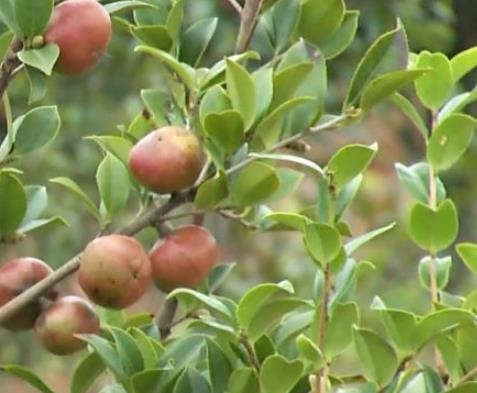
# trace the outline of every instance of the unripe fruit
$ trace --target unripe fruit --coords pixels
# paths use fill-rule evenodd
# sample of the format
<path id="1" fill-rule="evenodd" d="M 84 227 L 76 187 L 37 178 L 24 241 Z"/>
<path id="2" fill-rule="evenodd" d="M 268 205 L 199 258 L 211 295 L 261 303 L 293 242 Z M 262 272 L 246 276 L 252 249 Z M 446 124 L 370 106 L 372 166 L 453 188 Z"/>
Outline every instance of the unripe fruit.
<path id="1" fill-rule="evenodd" d="M 116 309 L 122 309 L 136 302 L 146 291 L 151 279 L 151 269 L 149 259 L 141 244 L 135 238 L 114 234 L 96 238 L 88 244 L 83 253 L 79 271 L 79 284 L 88 297 L 95 303 L 105 307 Z"/>
<path id="2" fill-rule="evenodd" d="M 103 6 L 95 0 L 67 0 L 54 8 L 53 14 L 44 36 L 47 44 L 54 43 L 59 46 L 60 52 L 56 67 L 59 72 L 66 74 L 78 74 L 93 66 L 107 49 L 112 33 L 110 16 Z"/>
<path id="3" fill-rule="evenodd" d="M 99 332 L 100 324 L 100 320 L 93 307 L 82 298 L 75 296 L 67 296 L 62 298 L 53 304 L 40 315 L 35 324 L 35 331 L 37 336 L 44 347 L 53 354 L 60 355 L 64 355 L 72 353 L 86 347 L 86 342 L 76 337 L 75 334 L 94 334 Z"/>
<path id="4" fill-rule="evenodd" d="M 195 288 L 203 281 L 205 280 L 218 258 L 218 249 L 216 241 L 212 234 L 202 227 L 193 225 L 189 225 L 177 229 L 170 234 L 163 240 L 159 240 L 153 247 L 150 252 L 150 257 L 152 269 L 152 275 L 155 285 L 161 290 L 165 292 L 169 292 L 179 287 Z"/>
<path id="5" fill-rule="evenodd" d="M 44 262 L 38 259 L 29 257 L 24 257 L 11 260 L 0 267 L 0 306 L 5 304 L 47 276 L 52 273 L 52 269 Z M 8 330 L 17 331 L 29 329 L 34 326 L 35 321 L 42 311 L 41 298 L 31 302 L 16 312 L 1 325 Z M 57 294 L 53 291 L 49 291 L 45 296 L 53 300 Z"/>
<path id="6" fill-rule="evenodd" d="M 150 133 L 141 139 L 131 150 L 129 156 L 129 165 L 132 173 L 138 182 L 155 192 L 162 193 L 169 193 L 179 191 L 185 188 L 192 186 L 200 174 L 205 161 L 205 157 L 199 141 L 194 134 L 183 128 L 170 126 L 161 128 Z"/>

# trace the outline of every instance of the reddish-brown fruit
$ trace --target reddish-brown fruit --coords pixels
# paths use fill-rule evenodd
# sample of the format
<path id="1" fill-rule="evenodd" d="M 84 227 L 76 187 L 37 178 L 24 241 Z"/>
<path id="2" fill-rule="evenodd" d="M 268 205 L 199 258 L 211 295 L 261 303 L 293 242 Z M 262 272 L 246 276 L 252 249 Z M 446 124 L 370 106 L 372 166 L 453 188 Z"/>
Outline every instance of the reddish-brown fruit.
<path id="1" fill-rule="evenodd" d="M 55 69 L 64 74 L 78 74 L 93 66 L 107 49 L 112 33 L 110 16 L 103 6 L 95 0 L 67 0 L 58 5 L 54 9 L 53 14 L 44 36 L 46 44 L 53 43 L 59 45 L 60 53 Z"/>
<path id="2" fill-rule="evenodd" d="M 75 296 L 66 296 L 57 301 L 42 313 L 35 323 L 35 331 L 37 336 L 44 347 L 53 354 L 60 355 L 64 355 L 72 353 L 86 347 L 86 342 L 76 337 L 75 334 L 94 334 L 99 332 L 100 324 L 100 320 L 93 307 L 82 298 Z"/>
<path id="3" fill-rule="evenodd" d="M 0 267 L 0 306 L 5 304 L 47 276 L 52 273 L 52 269 L 44 262 L 38 259 L 29 257 L 23 257 L 15 259 L 9 261 Z M 29 329 L 34 326 L 35 321 L 42 311 L 41 299 L 37 299 L 19 310 L 4 322 L 0 325 L 8 330 L 17 331 Z M 50 291 L 45 296 L 53 300 L 56 296 L 56 292 Z"/>
<path id="4" fill-rule="evenodd" d="M 183 128 L 170 126 L 161 128 L 150 133 L 141 139 L 132 149 L 129 155 L 129 165 L 132 173 L 139 183 L 152 190 L 159 193 L 169 193 L 179 191 L 185 188 L 192 186 L 200 174 L 204 164 L 205 158 L 200 142 L 194 134 Z"/>
<path id="5" fill-rule="evenodd" d="M 151 269 L 149 259 L 141 244 L 134 238 L 115 234 L 96 238 L 88 244 L 83 253 L 79 271 L 79 283 L 86 295 L 95 303 L 105 307 L 116 309 L 122 309 L 136 302 L 146 291 L 151 279 Z"/>
<path id="6" fill-rule="evenodd" d="M 205 280 L 218 258 L 218 249 L 216 241 L 213 235 L 201 226 L 189 225 L 177 229 L 170 234 L 163 240 L 159 240 L 150 251 L 150 257 L 152 269 L 152 275 L 155 285 L 161 290 L 165 292 L 169 292 L 179 287 L 195 288 L 203 281 Z"/>

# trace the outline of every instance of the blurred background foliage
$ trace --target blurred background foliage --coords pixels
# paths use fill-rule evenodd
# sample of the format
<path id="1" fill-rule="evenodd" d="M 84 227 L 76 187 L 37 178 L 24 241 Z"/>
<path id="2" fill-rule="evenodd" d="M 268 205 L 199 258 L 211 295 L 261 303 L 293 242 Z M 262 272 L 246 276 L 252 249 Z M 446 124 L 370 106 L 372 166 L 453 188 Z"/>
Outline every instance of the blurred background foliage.
<path id="1" fill-rule="evenodd" d="M 57 176 L 67 176 L 77 181 L 86 192 L 98 200 L 94 174 L 102 154 L 96 143 L 82 138 L 94 134 L 114 134 L 129 123 L 143 107 L 139 94 L 141 89 L 160 86 L 161 80 L 154 59 L 132 53 L 136 41 L 124 32 L 116 30 L 107 55 L 94 70 L 77 77 L 54 76 L 49 82 L 48 94 L 40 104 L 58 104 L 62 120 L 61 133 L 54 143 L 19 162 L 25 184 L 48 184 L 50 213 L 63 215 L 71 226 L 37 233 L 17 245 L 0 245 L 0 264 L 15 256 L 30 255 L 40 257 L 56 268 L 77 252 L 98 230 L 94 221 L 71 194 L 47 180 Z M 410 199 L 398 183 L 394 167 L 395 162 L 409 164 L 422 160 L 424 150 L 422 137 L 395 107 L 383 105 L 360 123 L 351 128 L 314 136 L 307 156 L 323 164 L 339 146 L 352 142 L 379 142 L 380 150 L 371 169 L 366 174 L 358 196 L 346 217 L 354 235 L 397 220 L 397 228 L 374 241 L 360 252 L 360 257 L 373 262 L 377 269 L 361 279 L 357 300 L 366 306 L 378 292 L 389 306 L 404 307 L 420 313 L 428 308 L 428 297 L 418 283 L 417 268 L 421 253 L 409 240 L 405 227 Z M 401 18 L 408 34 L 411 50 L 442 51 L 451 56 L 460 50 L 477 45 L 477 8 L 472 0 L 347 0 L 348 8 L 361 10 L 359 32 L 352 46 L 342 55 L 328 63 L 329 87 L 327 98 L 327 111 L 332 113 L 338 111 L 353 69 L 366 48 L 377 36 L 393 27 L 397 17 Z M 211 215 L 205 223 L 217 236 L 223 251 L 222 261 L 237 261 L 237 269 L 221 291 L 236 298 L 254 283 L 290 279 L 300 293 L 311 293 L 314 267 L 308 261 L 299 237 L 288 233 L 272 233 L 262 234 L 248 231 L 236 223 Z M 31 332 L 16 334 L 0 331 L 0 363 L 20 363 L 34 368 L 61 391 L 67 391 L 69 377 L 77 359 L 55 357 L 40 349 Z M 444 181 L 460 212 L 461 226 L 460 240 L 477 241 L 477 211 L 476 194 L 477 141 L 457 166 L 444 174 Z M 205 60 L 209 65 L 231 52 L 238 28 L 237 16 L 224 0 L 187 0 L 186 25 L 205 16 L 219 16 L 219 27 Z M 298 192 L 276 207 L 286 211 L 297 211 L 314 202 L 315 188 L 314 178 L 310 176 L 304 179 Z M 18 75 L 9 88 L 15 115 L 20 115 L 27 110 L 28 83 L 24 75 Z M 467 292 L 476 285 L 455 255 L 450 293 Z M 153 289 L 134 309 L 157 312 L 161 303 L 161 295 Z M 29 387 L 0 375 L 0 392 L 29 393 Z M 132 218 L 138 208 L 133 196 L 127 213 L 117 218 L 113 224 L 124 223 Z M 259 27 L 253 47 L 267 53 L 267 43 Z M 73 277 L 61 285 L 62 293 L 79 291 Z M 155 241 L 155 232 L 145 231 L 139 236 L 147 248 Z M 464 79 L 462 89 L 468 90 L 476 84 L 477 74 Z M 4 133 L 2 116 L 0 112 L 0 134 Z"/>

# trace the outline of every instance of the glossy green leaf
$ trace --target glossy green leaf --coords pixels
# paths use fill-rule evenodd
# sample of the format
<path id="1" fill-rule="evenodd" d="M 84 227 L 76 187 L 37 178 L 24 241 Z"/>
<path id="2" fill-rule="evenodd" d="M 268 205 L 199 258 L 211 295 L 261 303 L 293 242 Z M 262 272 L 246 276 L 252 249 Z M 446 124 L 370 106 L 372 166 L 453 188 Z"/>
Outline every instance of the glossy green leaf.
<path id="1" fill-rule="evenodd" d="M 41 71 L 47 75 L 51 75 L 54 66 L 58 58 L 60 53 L 58 45 L 54 44 L 50 44 L 38 49 L 25 49 L 21 50 L 18 54 L 19 59 L 25 64 L 37 69 Z"/>
<path id="2" fill-rule="evenodd" d="M 464 382 L 464 383 L 460 385 L 447 390 L 446 389 L 444 393 L 473 393 L 476 391 L 477 387 L 477 382 Z"/>
<path id="3" fill-rule="evenodd" d="M 449 100 L 445 104 L 438 112 L 437 120 L 438 124 L 440 123 L 448 116 L 455 113 L 463 112 L 466 107 L 477 100 L 477 88 L 474 87 L 471 91 L 455 95 Z"/>
<path id="4" fill-rule="evenodd" d="M 275 160 L 294 163 L 307 168 L 311 169 L 319 175 L 323 175 L 323 169 L 319 165 L 312 161 L 308 159 L 295 155 L 275 153 L 252 153 L 248 156 L 252 157 L 264 159 Z"/>
<path id="5" fill-rule="evenodd" d="M 7 0 L 2 2 L 0 9 L 0 20 L 4 25 L 8 27 L 8 29 L 16 33 L 17 36 L 21 36 L 22 34 L 20 29 L 16 21 L 14 9 L 14 5 L 13 0 Z"/>
<path id="6" fill-rule="evenodd" d="M 166 387 L 168 393 L 172 393 L 173 385 L 177 376 L 178 372 L 168 367 L 162 368 L 151 368 L 135 374 L 131 379 L 131 383 L 134 388 L 134 393 L 155 393 L 159 391 L 166 391 Z"/>
<path id="7" fill-rule="evenodd" d="M 229 381 L 227 392 L 230 393 L 262 393 L 260 388 L 258 379 L 254 370 L 250 368 L 242 367 L 244 368 L 237 368 L 232 374 Z"/>
<path id="8" fill-rule="evenodd" d="M 165 26 L 161 25 L 148 25 L 146 26 L 134 26 L 130 29 L 134 35 L 146 44 L 152 47 L 157 50 L 165 51 L 169 51 L 173 44 L 173 39 Z"/>
<path id="9" fill-rule="evenodd" d="M 397 91 L 398 91 L 410 83 L 418 79 L 428 71 L 425 70 L 415 69 L 413 70 L 399 70 L 384 74 L 374 79 L 363 89 L 360 106 L 363 111 L 367 112 L 372 109 L 375 105 L 380 103 Z"/>
<path id="10" fill-rule="evenodd" d="M 201 124 L 204 124 L 204 120 L 206 116 L 210 113 L 221 113 L 227 111 L 231 109 L 231 105 L 230 100 L 225 91 L 222 87 L 216 85 L 207 90 L 200 102 L 199 109 L 199 115 Z"/>
<path id="11" fill-rule="evenodd" d="M 183 34 L 181 40 L 180 52 L 179 56 L 180 60 L 193 66 L 197 66 L 198 65 L 212 38 L 216 30 L 218 22 L 218 18 L 208 18 L 199 20 L 187 29 Z"/>
<path id="12" fill-rule="evenodd" d="M 27 196 L 22 183 L 15 175 L 4 172 L 0 172 L 0 234 L 7 234 L 16 230 L 23 220 L 27 210 Z"/>
<path id="13" fill-rule="evenodd" d="M 415 203 L 410 213 L 409 231 L 413 240 L 419 247 L 432 252 L 437 252 L 450 246 L 455 239 L 458 233 L 458 218 L 456 209 L 454 203 L 449 199 L 444 200 L 435 211 L 428 206 L 419 202 Z"/>
<path id="14" fill-rule="evenodd" d="M 42 72 L 35 68 L 30 67 L 28 66 L 24 66 L 25 72 L 29 83 L 30 91 L 28 100 L 28 104 L 32 104 L 37 102 L 41 100 L 45 97 L 47 90 L 47 76 Z"/>
<path id="15" fill-rule="evenodd" d="M 344 214 L 346 210 L 351 204 L 356 196 L 363 179 L 363 175 L 358 175 L 352 180 L 339 190 L 336 200 L 335 211 L 335 215 L 337 219 L 341 218 L 343 214 Z"/>
<path id="16" fill-rule="evenodd" d="M 325 359 L 323 355 L 320 350 L 315 343 L 306 336 L 304 334 L 300 334 L 296 339 L 296 344 L 300 359 L 311 364 L 313 367 L 313 369 L 317 369 L 321 367 L 325 363 Z"/>
<path id="17" fill-rule="evenodd" d="M 295 213 L 275 212 L 267 214 L 262 218 L 262 224 L 270 222 L 274 222 L 277 224 L 273 228 L 276 226 L 280 229 L 285 229 L 285 228 L 294 230 L 303 231 L 305 224 L 310 221 L 305 216 Z"/>
<path id="18" fill-rule="evenodd" d="M 134 327 L 135 328 L 128 329 L 128 333 L 133 337 L 137 346 L 140 351 L 144 365 L 144 369 L 153 368 L 157 363 L 160 355 L 154 346 L 151 342 L 152 338 L 147 336 L 141 329 Z"/>
<path id="19" fill-rule="evenodd" d="M 42 393 L 55 393 L 41 378 L 32 371 L 24 367 L 16 365 L 0 365 L 0 371 L 7 373 L 21 379 L 29 384 Z"/>
<path id="20" fill-rule="evenodd" d="M 129 153 L 133 146 L 132 142 L 125 138 L 116 136 L 108 135 L 103 135 L 99 136 L 94 135 L 86 137 L 86 139 L 95 141 L 107 154 L 109 152 L 117 158 L 126 166 L 128 165 L 128 159 Z"/>
<path id="21" fill-rule="evenodd" d="M 456 343 L 451 337 L 447 336 L 443 336 L 436 339 L 436 345 L 442 358 L 444 364 L 449 372 L 450 377 L 454 380 L 456 380 L 462 377 L 463 373 L 461 362 Z M 476 356 L 472 356 L 474 360 Z M 460 329 L 461 331 L 466 329 Z M 473 355 L 476 353 L 474 351 Z"/>
<path id="22" fill-rule="evenodd" d="M 342 244 L 341 241 L 341 237 L 337 230 L 328 224 L 320 223 L 311 223 L 304 226 L 304 241 L 308 252 L 314 261 L 322 266 L 324 266 L 338 256 Z"/>
<path id="23" fill-rule="evenodd" d="M 324 41 L 320 46 L 320 50 L 327 59 L 331 59 L 339 55 L 349 47 L 353 40 L 357 32 L 360 12 L 353 10 L 351 11 L 346 11 L 341 25 L 335 33 Z"/>
<path id="24" fill-rule="evenodd" d="M 61 122 L 56 106 L 43 106 L 31 110 L 25 114 L 15 119 L 13 126 L 15 134 L 15 151 L 19 154 L 27 154 L 42 147 L 56 137 L 60 128 Z"/>
<path id="25" fill-rule="evenodd" d="M 166 27 L 174 43 L 178 45 L 179 38 L 182 28 L 183 21 L 184 17 L 184 0 L 176 0 L 171 3 L 171 8 L 167 16 L 166 23 Z M 183 41 L 181 39 L 181 44 Z"/>
<path id="26" fill-rule="evenodd" d="M 26 186 L 24 188 L 27 198 L 27 208 L 23 219 L 20 225 L 20 227 L 38 218 L 43 212 L 47 208 L 48 198 L 46 187 L 42 186 Z"/>
<path id="27" fill-rule="evenodd" d="M 472 117 L 461 114 L 452 114 L 445 118 L 436 128 L 429 141 L 427 149 L 427 158 L 430 164 L 437 170 L 445 170 L 452 166 L 461 156 L 467 149 L 470 144 L 474 131 L 477 126 L 477 121 Z"/>
<path id="28" fill-rule="evenodd" d="M 258 121 L 262 120 L 267 113 L 272 101 L 274 88 L 273 87 L 273 68 L 260 68 L 252 74 L 252 76 L 257 92 L 261 92 L 257 96 L 257 105 L 256 112 L 255 116 Z"/>
<path id="29" fill-rule="evenodd" d="M 412 102 L 408 99 L 399 93 L 395 93 L 390 97 L 390 101 L 400 108 L 404 114 L 408 117 L 420 132 L 424 138 L 424 139 L 428 139 L 429 132 L 425 123 L 420 114 Z"/>
<path id="30" fill-rule="evenodd" d="M 391 223 L 391 224 L 375 229 L 369 232 L 355 238 L 349 241 L 345 246 L 345 248 L 347 255 L 351 255 L 358 249 L 365 244 L 377 237 L 387 232 L 395 227 L 395 223 Z"/>
<path id="31" fill-rule="evenodd" d="M 44 0 L 32 2 L 29 0 L 13 0 L 15 20 L 21 32 L 23 37 L 31 38 L 42 33 L 46 28 L 51 16 L 53 10 L 54 2 L 53 0 Z"/>
<path id="32" fill-rule="evenodd" d="M 208 276 L 207 281 L 207 286 L 210 293 L 214 293 L 221 286 L 237 265 L 235 262 L 228 262 L 226 263 L 219 263 L 214 266 Z"/>
<path id="33" fill-rule="evenodd" d="M 477 244 L 471 243 L 461 243 L 456 246 L 456 250 L 459 256 L 463 261 L 466 265 L 468 269 L 472 271 L 473 273 L 477 274 Z"/>
<path id="34" fill-rule="evenodd" d="M 102 202 L 107 210 L 109 218 L 120 212 L 125 205 L 129 197 L 130 188 L 129 172 L 121 161 L 110 153 L 108 153 L 98 167 L 96 174 L 96 179 Z"/>
<path id="35" fill-rule="evenodd" d="M 237 176 L 230 184 L 231 197 L 235 205 L 252 205 L 257 203 L 273 194 L 279 188 L 279 179 L 275 169 L 270 165 L 260 162 L 253 162 L 238 172 Z"/>
<path id="36" fill-rule="evenodd" d="M 70 386 L 71 393 L 87 393 L 91 386 L 100 375 L 104 372 L 105 368 L 104 364 L 99 355 L 95 352 L 91 352 L 82 359 L 76 368 L 71 381 L 71 388 Z"/>
<path id="37" fill-rule="evenodd" d="M 451 265 L 452 267 L 452 259 L 450 255 L 446 257 L 434 258 L 435 267 L 436 275 L 436 285 L 439 290 L 443 290 L 447 285 L 449 280 Z M 421 284 L 424 288 L 430 289 L 430 269 L 431 257 L 427 256 L 420 260 L 419 267 L 419 277 Z"/>
<path id="38" fill-rule="evenodd" d="M 370 330 L 365 329 L 355 328 L 353 334 L 355 348 L 367 378 L 381 386 L 387 385 L 393 377 L 398 367 L 398 359 L 392 347 L 378 335 Z"/>
<path id="39" fill-rule="evenodd" d="M 289 393 L 302 375 L 303 371 L 303 366 L 302 362 L 298 360 L 290 361 L 280 355 L 274 355 L 267 358 L 262 365 L 260 372 L 260 385 L 263 393 Z"/>
<path id="40" fill-rule="evenodd" d="M 136 9 L 145 8 L 155 8 L 152 4 L 146 2 L 135 0 L 121 0 L 123 1 L 118 1 L 111 3 L 103 5 L 106 10 L 110 15 L 114 15 L 119 13 L 126 12 Z"/>
<path id="41" fill-rule="evenodd" d="M 300 18 L 298 25 L 298 30 L 301 36 L 307 40 L 318 46 L 335 33 L 340 27 L 344 17 L 346 9 L 345 1 L 341 0 L 307 0 L 302 3 Z"/>
<path id="42" fill-rule="evenodd" d="M 339 188 L 341 187 L 366 170 L 366 169 L 376 154 L 378 147 L 376 143 L 370 146 L 355 144 L 351 144 L 342 148 L 332 156 L 327 165 L 327 171 L 331 174 L 333 183 Z"/>
<path id="43" fill-rule="evenodd" d="M 214 393 L 221 393 L 226 391 L 227 385 L 230 377 L 233 371 L 232 365 L 224 350 L 212 340 L 207 340 L 207 353 L 208 369 L 209 379 L 211 383 L 211 391 Z"/>
<path id="44" fill-rule="evenodd" d="M 111 334 L 114 340 L 120 361 L 124 370 L 128 375 L 132 375 L 137 372 L 141 371 L 144 367 L 144 363 L 141 352 L 133 337 L 125 331 L 117 327 L 109 326 L 108 330 Z"/>
<path id="45" fill-rule="evenodd" d="M 240 114 L 236 111 L 226 111 L 219 113 L 210 113 L 204 117 L 204 129 L 207 134 L 225 153 L 229 154 L 235 152 L 245 139 L 244 126 L 243 120 Z"/>
<path id="46" fill-rule="evenodd" d="M 226 79 L 227 91 L 231 101 L 233 109 L 239 112 L 244 121 L 245 129 L 248 129 L 251 125 L 255 116 L 257 97 L 257 93 L 254 81 L 252 77 L 244 67 L 237 62 L 227 59 L 226 64 Z"/>
<path id="47" fill-rule="evenodd" d="M 212 178 L 207 180 L 201 184 L 197 191 L 194 201 L 194 203 L 198 209 L 211 210 L 221 203 L 228 195 L 228 184 L 227 179 L 223 171 L 218 171 L 216 175 Z"/>
<path id="48" fill-rule="evenodd" d="M 351 344 L 353 337 L 352 326 L 359 323 L 359 310 L 355 303 L 347 303 L 345 304 L 338 304 L 334 309 L 330 317 L 325 334 L 324 348 L 323 350 L 325 355 L 328 359 L 332 359 L 344 351 Z"/>
<path id="49" fill-rule="evenodd" d="M 188 367 L 182 374 L 179 378 L 172 393 L 209 393 L 211 392 L 209 383 L 205 377 L 200 373 L 196 370 Z"/>
<path id="50" fill-rule="evenodd" d="M 277 174 L 279 178 L 279 187 L 275 193 L 268 198 L 265 202 L 270 203 L 283 200 L 284 199 L 291 196 L 299 187 L 304 177 L 304 173 L 294 170 L 290 168 L 283 167 L 279 167 L 277 170 Z"/>
<path id="51" fill-rule="evenodd" d="M 450 62 L 454 84 L 457 82 L 471 71 L 477 67 L 477 47 L 472 47 L 461 52 L 457 54 L 452 58 Z"/>
<path id="52" fill-rule="evenodd" d="M 427 51 L 422 51 L 418 57 L 415 66 L 422 69 L 426 68 L 431 69 L 426 74 L 415 82 L 416 92 L 422 103 L 429 109 L 436 110 L 442 106 L 449 96 L 452 90 L 454 82 L 452 73 L 451 64 L 447 57 L 443 54 L 439 53 L 432 54 Z"/>
<path id="53" fill-rule="evenodd" d="M 59 216 L 54 216 L 49 218 L 39 219 L 32 220 L 27 223 L 22 223 L 18 228 L 18 233 L 26 233 L 30 232 L 34 230 L 43 229 L 49 228 L 51 231 L 52 227 L 68 227 L 69 225 L 67 221 L 63 217 Z"/>

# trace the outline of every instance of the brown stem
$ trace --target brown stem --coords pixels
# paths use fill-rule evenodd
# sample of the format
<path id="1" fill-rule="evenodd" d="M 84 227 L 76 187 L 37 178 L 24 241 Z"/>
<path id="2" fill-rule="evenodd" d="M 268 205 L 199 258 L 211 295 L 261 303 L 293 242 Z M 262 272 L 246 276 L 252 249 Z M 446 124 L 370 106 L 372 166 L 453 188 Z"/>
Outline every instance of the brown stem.
<path id="1" fill-rule="evenodd" d="M 242 12 L 242 8 L 241 6 L 237 0 L 226 0 L 234 9 L 240 16 Z"/>
<path id="2" fill-rule="evenodd" d="M 330 298 L 331 288 L 331 271 L 329 265 L 327 265 L 324 271 L 324 279 L 322 297 L 322 302 L 320 318 L 319 322 L 318 343 L 318 347 L 324 352 L 324 347 L 327 327 L 328 319 L 329 319 L 328 308 Z M 328 365 L 326 364 L 317 372 L 316 385 L 316 389 L 317 393 L 326 393 L 327 382 L 328 376 Z"/>
<path id="3" fill-rule="evenodd" d="M 235 48 L 235 53 L 241 53 L 245 51 L 249 45 L 259 19 L 259 16 L 263 0 L 246 0 L 243 8 L 241 12 L 241 19 L 240 26 Z"/>
<path id="4" fill-rule="evenodd" d="M 14 39 L 11 44 L 0 66 L 0 97 L 4 97 L 3 96 L 12 78 L 16 69 L 22 64 L 17 55 L 17 54 L 22 48 L 22 43 L 19 39 Z"/>
<path id="5" fill-rule="evenodd" d="M 260 370 L 261 366 L 259 360 L 253 347 L 249 340 L 247 336 L 242 336 L 241 339 L 241 343 L 243 344 L 246 351 L 248 355 L 254 369 L 257 373 L 258 374 L 260 374 Z"/>
<path id="6" fill-rule="evenodd" d="M 160 333 L 161 340 L 164 340 L 170 335 L 173 324 L 174 317 L 178 307 L 178 303 L 176 298 L 170 298 L 165 301 L 158 319 L 158 325 Z"/>

